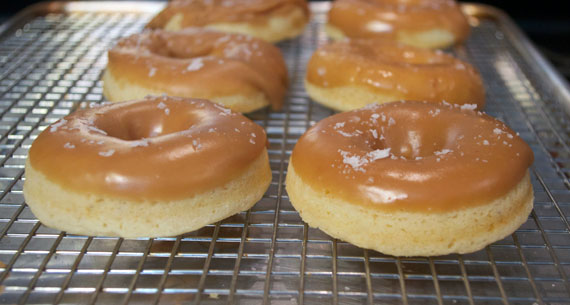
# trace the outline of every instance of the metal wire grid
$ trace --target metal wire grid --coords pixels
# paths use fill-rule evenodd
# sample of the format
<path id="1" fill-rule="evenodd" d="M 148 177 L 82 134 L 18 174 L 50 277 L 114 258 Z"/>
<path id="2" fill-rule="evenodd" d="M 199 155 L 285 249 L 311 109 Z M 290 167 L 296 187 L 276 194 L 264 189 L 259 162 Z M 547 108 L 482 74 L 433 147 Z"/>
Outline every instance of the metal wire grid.
<path id="1" fill-rule="evenodd" d="M 546 79 L 533 79 L 532 64 L 524 61 L 497 21 L 485 19 L 476 27 L 466 47 L 453 50 L 455 54 L 475 64 L 483 74 L 488 92 L 487 112 L 505 121 L 532 146 L 536 159 L 531 171 L 536 200 L 532 216 L 515 234 L 476 253 L 429 258 L 396 258 L 361 249 L 334 239 L 304 224 L 290 204 L 283 185 L 289 155 L 297 139 L 309 126 L 333 112 L 310 101 L 304 91 L 302 81 L 306 62 L 317 45 L 326 41 L 322 31 L 325 5 L 314 6 L 313 22 L 302 37 L 281 45 L 290 71 L 291 87 L 285 109 L 280 112 L 260 111 L 249 116 L 267 130 L 273 182 L 262 200 L 250 210 L 194 232 L 174 238 L 128 239 L 74 236 L 47 228 L 37 221 L 24 203 L 22 192 L 23 167 L 29 146 L 36 135 L 49 124 L 88 101 L 102 102 L 100 76 L 106 62 L 105 51 L 117 38 L 140 30 L 150 16 L 143 13 L 63 13 L 34 18 L 0 43 L 0 190 L 0 303 L 68 303 L 72 304 L 167 303 L 319 304 L 323 303 L 382 304 L 566 304 L 570 302 L 568 275 L 570 264 L 570 228 L 566 214 L 570 213 L 568 127 L 567 118 L 557 101 L 545 89 Z"/>

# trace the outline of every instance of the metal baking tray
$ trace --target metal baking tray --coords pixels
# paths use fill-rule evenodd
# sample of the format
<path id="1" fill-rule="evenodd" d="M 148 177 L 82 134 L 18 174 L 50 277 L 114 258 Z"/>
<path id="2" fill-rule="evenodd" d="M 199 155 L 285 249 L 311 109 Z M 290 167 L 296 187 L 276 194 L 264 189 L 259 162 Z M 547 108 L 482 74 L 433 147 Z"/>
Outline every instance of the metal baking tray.
<path id="1" fill-rule="evenodd" d="M 86 2 L 64 3 L 51 2 L 37 5 L 25 10 L 0 28 L 0 303 L 19 304 L 157 304 L 216 304 L 220 303 L 267 304 L 570 304 L 570 238 L 570 182 L 569 116 L 570 93 L 565 83 L 505 14 L 491 7 L 474 4 L 463 5 L 472 25 L 472 33 L 466 45 L 447 50 L 475 65 L 483 76 L 487 91 L 487 112 L 507 123 L 529 143 L 537 157 L 531 171 L 535 195 L 535 208 L 527 222 L 512 235 L 473 254 L 423 258 L 397 258 L 362 249 L 335 239 L 304 224 L 289 202 L 284 183 L 289 155 L 299 136 L 314 123 L 332 114 L 330 110 L 312 102 L 304 91 L 303 82 L 306 62 L 316 47 L 327 42 L 323 27 L 330 3 L 311 4 L 312 20 L 302 37 L 279 44 L 289 68 L 291 83 L 284 109 L 277 112 L 265 110 L 248 115 L 267 130 L 273 182 L 263 198 L 252 209 L 201 229 L 178 237 L 128 239 L 71 235 L 45 227 L 31 213 L 23 199 L 24 163 L 32 140 L 49 124 L 90 102 L 103 102 L 100 77 L 106 63 L 106 51 L 118 38 L 140 31 L 148 20 L 162 7 L 164 3 Z"/>

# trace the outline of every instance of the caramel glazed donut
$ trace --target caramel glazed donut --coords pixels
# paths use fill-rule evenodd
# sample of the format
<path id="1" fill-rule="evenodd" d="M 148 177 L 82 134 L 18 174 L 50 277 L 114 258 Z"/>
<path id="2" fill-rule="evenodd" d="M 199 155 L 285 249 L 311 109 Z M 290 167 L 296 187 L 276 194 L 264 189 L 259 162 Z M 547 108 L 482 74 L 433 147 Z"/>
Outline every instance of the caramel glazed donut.
<path id="1" fill-rule="evenodd" d="M 333 3 L 328 15 L 328 22 L 325 29 L 328 35 L 334 39 L 340 39 L 345 37 L 356 38 L 367 38 L 380 37 L 397 41 L 401 43 L 417 47 L 428 48 L 442 48 L 461 43 L 467 39 L 470 31 L 469 25 L 460 8 L 454 0 L 338 0 Z"/>
<path id="2" fill-rule="evenodd" d="M 266 147 L 266 136 L 262 128 L 240 114 L 205 100 L 164 97 L 150 97 L 145 100 L 124 102 L 78 111 L 56 122 L 43 131 L 32 144 L 26 164 L 26 177 L 23 195 L 33 212 L 45 225 L 75 234 L 132 237 L 172 236 L 197 229 L 249 208 L 261 198 L 271 181 L 271 176 Z"/>
<path id="3" fill-rule="evenodd" d="M 377 39 L 355 39 L 336 42 L 322 46 L 313 54 L 308 63 L 305 85 L 308 95 L 317 102 L 337 110 L 344 111 L 357 109 L 372 103 L 385 103 L 400 100 L 414 100 L 436 102 L 444 101 L 456 104 L 474 104 L 481 110 L 485 103 L 485 91 L 480 75 L 474 67 L 467 63 L 437 50 L 435 51 L 400 45 Z"/>
<path id="4" fill-rule="evenodd" d="M 186 29 L 179 32 L 149 31 L 122 39 L 108 53 L 108 65 L 103 77 L 104 85 L 103 91 L 106 98 L 111 101 L 119 101 L 141 99 L 148 95 L 159 95 L 164 93 L 173 96 L 208 99 L 226 106 L 235 111 L 247 113 L 271 104 L 274 109 L 279 109 L 282 105 L 288 82 L 286 65 L 278 48 L 262 40 L 239 34 L 229 34 L 200 29 Z"/>
<path id="5" fill-rule="evenodd" d="M 319 228 L 332 236 L 363 247 L 398 256 L 426 256 L 474 252 L 514 232 L 527 218 L 533 206 L 533 193 L 528 170 L 533 161 L 533 154 L 529 146 L 502 122 L 464 106 L 411 102 L 396 102 L 333 115 L 319 122 L 301 137 L 293 150 L 286 181 L 287 192 L 294 207 L 310 226 Z"/>
<path id="6" fill-rule="evenodd" d="M 174 0 L 147 25 L 148 28 L 159 28 L 171 31 L 175 31 L 189 27 L 203 27 L 231 33 L 242 33 L 263 39 L 270 42 L 275 42 L 290 38 L 294 38 L 302 33 L 310 17 L 309 9 L 305 0 Z"/>

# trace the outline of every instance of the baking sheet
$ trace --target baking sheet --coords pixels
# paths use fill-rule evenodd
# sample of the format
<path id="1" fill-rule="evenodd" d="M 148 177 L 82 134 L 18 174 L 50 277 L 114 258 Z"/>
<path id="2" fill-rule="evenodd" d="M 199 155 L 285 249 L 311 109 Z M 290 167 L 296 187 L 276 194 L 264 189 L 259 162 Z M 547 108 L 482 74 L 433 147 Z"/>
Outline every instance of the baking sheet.
<path id="1" fill-rule="evenodd" d="M 0 28 L 0 303 L 15 304 L 126 304 L 199 304 L 237 303 L 247 304 L 570 304 L 570 239 L 568 217 L 570 210 L 569 171 L 570 163 L 568 114 L 570 100 L 567 85 L 504 14 L 490 7 L 474 4 L 463 5 L 473 24 L 471 36 L 465 45 L 448 51 L 475 65 L 481 71 L 487 90 L 486 112 L 504 121 L 527 141 L 534 151 L 536 159 L 531 171 L 535 195 L 535 209 L 525 224 L 511 236 L 473 254 L 423 258 L 397 258 L 361 249 L 333 238 L 304 224 L 289 202 L 284 185 L 289 156 L 298 137 L 310 126 L 334 112 L 310 101 L 302 86 L 306 63 L 315 48 L 327 41 L 323 29 L 328 3 L 311 3 L 312 20 L 302 37 L 279 44 L 288 65 L 291 83 L 284 109 L 276 113 L 267 109 L 248 115 L 267 130 L 273 182 L 261 201 L 250 210 L 199 230 L 178 237 L 128 239 L 69 235 L 43 226 L 25 204 L 22 192 L 25 158 L 33 140 L 46 126 L 87 103 L 103 101 L 100 77 L 106 63 L 106 51 L 119 38 L 139 31 L 164 4 L 156 2 L 127 3 L 123 2 L 51 2 L 30 7 Z"/>

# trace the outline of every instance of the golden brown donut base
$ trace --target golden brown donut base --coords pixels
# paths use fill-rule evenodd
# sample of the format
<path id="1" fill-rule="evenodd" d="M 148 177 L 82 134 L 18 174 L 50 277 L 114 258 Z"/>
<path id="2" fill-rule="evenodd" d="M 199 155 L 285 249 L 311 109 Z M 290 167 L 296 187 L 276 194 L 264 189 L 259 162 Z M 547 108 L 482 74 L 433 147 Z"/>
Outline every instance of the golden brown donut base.
<path id="1" fill-rule="evenodd" d="M 386 254 L 398 256 L 430 256 L 454 253 L 469 253 L 482 249 L 487 245 L 511 234 L 526 221 L 533 206 L 533 193 L 528 171 L 521 181 L 504 195 L 485 204 L 441 213 L 395 211 L 366 208 L 366 205 L 354 204 L 323 191 L 318 191 L 296 174 L 294 165 L 290 161 L 286 180 L 287 192 L 292 204 L 300 214 L 303 220 L 311 226 L 322 230 L 333 237 L 349 242 L 363 248 L 372 249 Z"/>
<path id="2" fill-rule="evenodd" d="M 382 104 L 400 100 L 404 98 L 396 95 L 387 95 L 376 93 L 363 86 L 356 86 L 356 85 L 331 88 L 323 88 L 312 84 L 305 79 L 305 89 L 310 97 L 321 104 L 338 111 L 347 111 L 360 108 L 373 103 Z"/>
<path id="3" fill-rule="evenodd" d="M 271 104 L 264 93 L 260 91 L 242 89 L 242 93 L 238 93 L 231 95 L 216 94 L 209 91 L 201 91 L 200 88 L 195 88 L 193 93 L 186 93 L 185 95 L 209 100 L 223 105 L 237 112 L 246 113 L 252 112 L 263 108 Z M 141 99 L 149 95 L 158 95 L 165 94 L 165 90 L 155 88 L 151 88 L 140 85 L 125 78 L 121 78 L 120 75 L 115 75 L 114 70 L 107 68 L 102 79 L 104 83 L 103 92 L 104 96 L 111 102 L 118 102 Z M 191 86 L 186 89 L 191 91 Z"/>
<path id="4" fill-rule="evenodd" d="M 184 199 L 160 201 L 134 201 L 101 194 L 91 194 L 72 191 L 53 182 L 31 165 L 28 159 L 26 166 L 26 181 L 24 187 L 24 195 L 27 203 L 37 218 L 47 226 L 74 234 L 107 236 L 134 237 L 148 237 L 173 236 L 198 229 L 208 224 L 221 220 L 234 214 L 248 209 L 261 199 L 271 180 L 271 173 L 266 150 L 264 150 L 241 175 L 222 186 Z"/>

